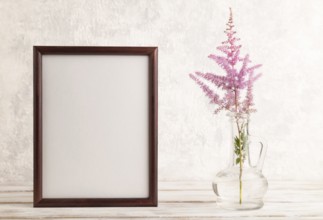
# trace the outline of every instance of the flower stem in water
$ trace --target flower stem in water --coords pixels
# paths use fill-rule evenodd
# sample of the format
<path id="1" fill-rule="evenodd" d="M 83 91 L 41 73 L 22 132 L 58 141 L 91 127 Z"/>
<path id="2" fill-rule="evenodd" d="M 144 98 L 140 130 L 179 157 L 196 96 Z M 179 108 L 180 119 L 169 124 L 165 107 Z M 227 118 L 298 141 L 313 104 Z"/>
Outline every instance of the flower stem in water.
<path id="1" fill-rule="evenodd" d="M 240 161 L 240 167 L 239 182 L 240 183 L 239 186 L 240 184 L 239 190 L 240 188 L 239 193 L 240 191 L 239 196 L 239 203 L 242 204 L 242 161 Z"/>

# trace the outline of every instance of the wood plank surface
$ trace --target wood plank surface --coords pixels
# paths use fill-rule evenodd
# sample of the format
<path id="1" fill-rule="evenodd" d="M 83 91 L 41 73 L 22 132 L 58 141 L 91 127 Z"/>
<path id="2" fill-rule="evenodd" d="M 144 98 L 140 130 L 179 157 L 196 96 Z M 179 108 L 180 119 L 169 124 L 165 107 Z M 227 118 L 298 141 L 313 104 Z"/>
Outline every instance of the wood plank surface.
<path id="1" fill-rule="evenodd" d="M 33 208 L 32 201 L 32 186 L 24 185 L 20 185 L 0 186 L 0 219 L 54 219 L 58 220 L 85 219 L 120 219 L 124 220 L 131 219 L 166 219 L 171 220 L 180 219 L 201 220 L 206 219 L 210 220 L 229 219 L 242 219 L 276 220 L 280 219 L 323 220 L 323 181 L 310 182 L 280 181 L 270 181 L 268 191 L 264 200 L 265 204 L 263 208 L 259 210 L 249 211 L 230 211 L 221 209 L 217 206 L 214 194 L 210 182 L 159 182 L 159 203 L 158 207 L 125 208 Z"/>

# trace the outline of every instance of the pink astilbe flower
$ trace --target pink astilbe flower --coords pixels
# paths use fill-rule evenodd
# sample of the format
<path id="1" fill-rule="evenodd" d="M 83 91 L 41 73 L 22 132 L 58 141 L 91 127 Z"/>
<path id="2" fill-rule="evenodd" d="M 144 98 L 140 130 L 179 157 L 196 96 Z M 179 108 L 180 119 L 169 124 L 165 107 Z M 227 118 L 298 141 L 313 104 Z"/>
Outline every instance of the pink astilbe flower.
<path id="1" fill-rule="evenodd" d="M 215 93 L 205 84 L 195 76 L 191 74 L 190 77 L 200 86 L 207 97 L 211 99 L 210 103 L 217 104 L 219 105 L 220 103 L 219 96 Z"/>
<path id="2" fill-rule="evenodd" d="M 224 31 L 227 37 L 227 40 L 222 42 L 220 46 L 216 48 L 225 55 L 220 56 L 215 54 L 208 55 L 208 57 L 213 60 L 225 71 L 226 75 L 223 76 L 212 73 L 206 73 L 196 72 L 190 76 L 202 89 L 208 98 L 211 99 L 211 103 L 217 105 L 216 113 L 222 110 L 227 110 L 239 114 L 248 114 L 257 111 L 252 107 L 254 106 L 253 99 L 253 84 L 262 74 L 255 74 L 255 70 L 262 66 L 259 64 L 253 66 L 249 66 L 251 62 L 248 54 L 242 57 L 240 51 L 241 45 L 237 44 L 240 39 L 236 37 L 236 31 L 234 31 L 234 26 L 232 12 L 230 7 L 230 15 L 226 30 Z M 224 91 L 223 97 L 220 97 L 220 95 L 209 87 L 204 81 L 208 81 L 216 87 Z"/>

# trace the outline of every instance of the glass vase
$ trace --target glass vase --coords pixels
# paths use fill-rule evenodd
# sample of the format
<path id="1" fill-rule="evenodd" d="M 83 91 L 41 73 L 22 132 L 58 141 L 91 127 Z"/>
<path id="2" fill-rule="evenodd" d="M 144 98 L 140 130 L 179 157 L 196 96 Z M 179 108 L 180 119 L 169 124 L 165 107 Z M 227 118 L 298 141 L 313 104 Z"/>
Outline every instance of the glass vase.
<path id="1" fill-rule="evenodd" d="M 268 187 L 267 179 L 262 175 L 262 169 L 265 157 L 267 146 L 260 138 L 253 136 L 249 134 L 249 123 L 250 125 L 249 115 L 241 114 L 231 114 L 229 115 L 232 126 L 232 135 L 231 154 L 229 167 L 219 172 L 216 176 L 213 182 L 213 189 L 216 195 L 216 199 L 218 206 L 226 209 L 245 210 L 260 209 L 263 205 L 263 199 Z"/>

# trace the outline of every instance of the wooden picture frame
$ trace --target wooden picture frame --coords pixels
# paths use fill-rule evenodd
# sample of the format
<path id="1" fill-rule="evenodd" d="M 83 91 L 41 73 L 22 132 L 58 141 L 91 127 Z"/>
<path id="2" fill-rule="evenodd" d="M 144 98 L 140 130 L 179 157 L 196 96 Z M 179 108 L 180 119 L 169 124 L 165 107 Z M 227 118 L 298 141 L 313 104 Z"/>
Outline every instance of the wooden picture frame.
<path id="1" fill-rule="evenodd" d="M 34 207 L 106 207 L 157 206 L 157 47 L 76 47 L 34 46 Z"/>

